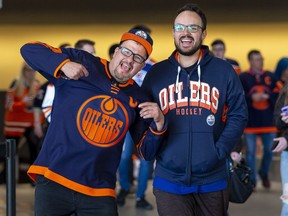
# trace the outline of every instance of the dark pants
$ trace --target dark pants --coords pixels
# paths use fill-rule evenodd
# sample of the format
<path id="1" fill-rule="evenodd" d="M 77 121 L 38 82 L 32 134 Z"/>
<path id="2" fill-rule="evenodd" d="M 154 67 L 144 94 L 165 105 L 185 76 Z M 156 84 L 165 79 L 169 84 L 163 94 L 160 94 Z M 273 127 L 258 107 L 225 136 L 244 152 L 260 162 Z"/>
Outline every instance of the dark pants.
<path id="1" fill-rule="evenodd" d="M 229 202 L 228 189 L 220 191 L 208 193 L 194 193 L 185 195 L 181 195 L 169 193 L 153 188 L 153 192 L 156 198 L 157 208 L 159 216 L 176 216 L 174 215 L 181 216 L 226 216 L 228 208 Z"/>
<path id="2" fill-rule="evenodd" d="M 36 179 L 35 198 L 35 216 L 64 216 L 68 215 L 87 216 L 118 216 L 117 205 L 114 197 L 98 197 L 88 196 L 74 191 L 50 180 L 40 175 L 38 175 Z"/>

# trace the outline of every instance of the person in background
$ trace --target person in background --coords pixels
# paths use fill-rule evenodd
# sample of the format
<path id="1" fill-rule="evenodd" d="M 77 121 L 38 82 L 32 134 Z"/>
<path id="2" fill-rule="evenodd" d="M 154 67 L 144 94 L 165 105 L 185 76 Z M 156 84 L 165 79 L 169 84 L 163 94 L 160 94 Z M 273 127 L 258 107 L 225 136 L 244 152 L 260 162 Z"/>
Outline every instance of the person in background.
<path id="1" fill-rule="evenodd" d="M 273 155 L 271 149 L 277 130 L 273 123 L 273 117 L 274 107 L 280 90 L 282 86 L 281 82 L 277 81 L 276 77 L 270 72 L 263 69 L 264 60 L 262 55 L 259 50 L 251 50 L 248 54 L 248 59 L 250 67 L 246 72 L 240 74 L 240 79 L 244 89 L 249 115 L 248 122 L 244 132 L 244 136 L 246 148 L 246 160 L 247 164 L 253 171 L 252 180 L 256 183 L 256 176 L 257 172 L 256 163 L 256 146 L 257 137 L 261 137 L 263 148 L 263 154 L 262 159 L 258 173 L 262 181 L 262 186 L 268 189 L 270 188 L 269 171 Z"/>
<path id="2" fill-rule="evenodd" d="M 288 106 L 288 58 L 284 57 L 278 61 L 276 69 L 274 73 L 277 78 L 283 82 L 284 86 L 281 90 L 277 101 L 275 106 L 273 119 L 275 125 L 279 131 L 278 137 L 273 140 L 278 144 L 273 150 L 273 152 L 281 152 L 280 169 L 281 178 L 282 184 L 282 195 L 281 197 L 282 201 L 282 205 L 281 216 L 288 216 L 288 196 L 287 192 L 288 184 L 288 175 L 287 171 L 288 163 L 288 151 L 287 147 L 288 135 L 288 112 L 282 111 L 281 110 L 284 106 Z"/>
<path id="3" fill-rule="evenodd" d="M 287 64 L 288 58 L 286 57 L 284 57 L 280 59 L 277 64 L 274 74 L 276 78 L 282 82 L 284 83 L 282 84 L 287 84 L 288 82 L 288 69 Z"/>
<path id="4" fill-rule="evenodd" d="M 134 143 L 130 134 L 131 133 L 127 133 L 124 144 L 119 167 L 118 171 L 119 173 L 119 178 L 120 190 L 117 196 L 117 204 L 122 207 L 125 203 L 126 196 L 129 194 L 130 186 L 133 185 L 133 164 L 132 157 L 134 150 Z M 145 198 L 145 193 L 147 188 L 148 182 L 151 172 L 153 168 L 153 161 L 147 161 L 140 157 L 140 162 L 137 179 L 136 200 L 136 208 L 140 209 L 151 210 L 154 208 Z M 140 87 L 148 71 L 155 62 L 149 57 L 145 62 L 144 68 L 137 73 L 133 78 L 134 82 L 135 81 Z M 136 25 L 131 29 L 137 29 L 151 34 L 151 29 L 144 25 Z"/>
<path id="5" fill-rule="evenodd" d="M 216 39 L 211 43 L 212 51 L 213 55 L 218 58 L 222 59 L 230 63 L 234 69 L 237 74 L 239 75 L 241 72 L 241 70 L 239 64 L 236 60 L 229 58 L 228 58 L 225 56 L 226 48 L 224 41 L 220 39 Z"/>
<path id="6" fill-rule="evenodd" d="M 199 216 L 213 216 L 226 215 L 229 204 L 229 198 L 227 177 L 226 159 L 240 138 L 247 122 L 247 109 L 242 85 L 236 73 L 230 64 L 211 55 L 207 46 L 202 45 L 207 33 L 207 21 L 205 13 L 196 4 L 188 3 L 178 10 L 174 20 L 172 32 L 176 49 L 169 58 L 153 65 L 145 77 L 142 87 L 152 99 L 150 100 L 157 102 L 168 122 L 168 126 L 162 146 L 156 153 L 156 165 L 154 173 L 153 192 L 156 198 L 157 209 L 160 216 L 180 215 Z"/>
<path id="7" fill-rule="evenodd" d="M 75 48 L 76 49 L 83 50 L 88 52 L 93 55 L 96 55 L 95 44 L 95 42 L 91 40 L 87 39 L 81 39 L 77 41 L 74 46 Z"/>
<path id="8" fill-rule="evenodd" d="M 15 139 L 18 148 L 21 138 L 25 138 L 29 148 L 29 163 L 32 164 L 37 157 L 39 148 L 38 147 L 39 139 L 35 136 L 34 131 L 34 122 L 33 103 L 41 83 L 35 78 L 36 73 L 37 72 L 24 62 L 21 67 L 19 77 L 13 80 L 7 92 L 6 97 L 5 107 L 4 126 L 4 134 L 6 139 Z M 4 182 L 5 179 L 5 169 L 1 174 L 1 178 Z"/>
<path id="9" fill-rule="evenodd" d="M 116 172 L 120 161 L 125 134 L 130 130 L 135 144 L 138 144 L 139 153 L 149 159 L 159 149 L 167 127 L 167 123 L 157 104 L 149 101 L 143 90 L 130 79 L 145 66 L 145 61 L 152 52 L 153 39 L 145 32 L 133 29 L 123 34 L 120 40 L 120 46 L 115 50 L 113 58 L 110 62 L 82 50 L 50 47 L 52 46 L 39 42 L 25 44 L 21 49 L 21 54 L 26 62 L 48 79 L 55 87 L 55 97 L 53 103 L 53 115 L 39 155 L 34 163 L 28 170 L 28 175 L 36 182 L 35 195 L 35 215 L 43 215 L 97 215 L 114 216 L 118 215 L 115 190 L 116 182 Z"/>

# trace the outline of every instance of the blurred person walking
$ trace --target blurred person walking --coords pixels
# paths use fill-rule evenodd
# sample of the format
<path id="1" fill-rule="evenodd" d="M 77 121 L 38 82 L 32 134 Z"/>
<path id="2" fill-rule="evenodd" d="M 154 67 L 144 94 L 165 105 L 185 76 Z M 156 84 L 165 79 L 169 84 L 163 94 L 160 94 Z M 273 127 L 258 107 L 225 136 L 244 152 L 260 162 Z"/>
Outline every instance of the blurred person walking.
<path id="1" fill-rule="evenodd" d="M 282 184 L 282 195 L 281 197 L 282 201 L 282 205 L 281 216 L 288 216 L 288 196 L 287 192 L 288 186 L 288 174 L 287 170 L 288 164 L 288 151 L 287 147 L 288 135 L 288 113 L 281 109 L 286 106 L 288 106 L 288 58 L 282 58 L 278 61 L 276 69 L 274 73 L 276 77 L 282 81 L 284 85 L 280 93 L 277 101 L 275 106 L 274 115 L 274 121 L 275 125 L 279 131 L 279 136 L 273 140 L 277 142 L 277 146 L 273 150 L 273 152 L 281 152 L 280 169 L 281 178 Z"/>
<path id="2" fill-rule="evenodd" d="M 244 136 L 246 148 L 246 161 L 253 171 L 253 180 L 256 186 L 257 177 L 256 176 L 257 172 L 256 161 L 257 138 L 260 137 L 262 142 L 263 150 L 263 154 L 258 173 L 262 181 L 263 187 L 269 189 L 271 185 L 269 178 L 269 172 L 273 154 L 271 149 L 277 130 L 273 123 L 273 114 L 276 101 L 280 90 L 282 86 L 281 82 L 277 80 L 273 73 L 270 72 L 263 69 L 264 62 L 264 58 L 259 50 L 251 50 L 248 54 L 248 59 L 250 67 L 248 70 L 240 74 L 240 79 L 244 89 L 248 110 L 248 114 L 249 116 L 247 125 L 244 131 Z"/>

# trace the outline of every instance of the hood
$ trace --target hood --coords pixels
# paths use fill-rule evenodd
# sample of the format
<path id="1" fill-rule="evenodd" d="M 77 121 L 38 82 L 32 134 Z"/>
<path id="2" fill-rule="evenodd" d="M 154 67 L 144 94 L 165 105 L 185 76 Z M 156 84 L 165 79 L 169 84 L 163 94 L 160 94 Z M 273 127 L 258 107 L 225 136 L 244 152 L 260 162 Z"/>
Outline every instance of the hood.
<path id="1" fill-rule="evenodd" d="M 206 64 L 212 59 L 212 54 L 211 56 L 209 50 L 208 46 L 202 45 L 201 47 L 200 56 L 197 62 L 197 69 L 198 81 L 198 85 L 200 88 L 201 80 L 201 67 Z M 182 66 L 179 64 L 177 56 L 178 56 L 178 53 L 176 49 L 170 56 L 168 59 L 174 66 L 175 64 L 175 71 L 177 74 L 176 80 L 175 81 L 176 89 L 176 93 L 180 92 L 179 91 L 179 80 L 180 74 L 182 70 Z M 198 95 L 196 96 L 199 96 L 199 89 L 197 93 Z"/>

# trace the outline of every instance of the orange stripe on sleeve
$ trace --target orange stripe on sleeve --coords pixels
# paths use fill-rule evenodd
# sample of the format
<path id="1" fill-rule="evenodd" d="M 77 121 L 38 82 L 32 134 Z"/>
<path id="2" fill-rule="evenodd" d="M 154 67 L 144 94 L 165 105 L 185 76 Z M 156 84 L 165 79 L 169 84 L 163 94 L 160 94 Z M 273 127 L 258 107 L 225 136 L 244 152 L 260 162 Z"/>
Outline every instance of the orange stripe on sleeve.
<path id="1" fill-rule="evenodd" d="M 68 59 L 64 60 L 55 70 L 54 73 L 54 77 L 59 78 L 61 77 L 62 71 L 60 71 L 60 68 L 65 64 L 68 62 L 70 62 L 70 59 Z"/>
<path id="2" fill-rule="evenodd" d="M 160 131 L 157 131 L 153 130 L 150 126 L 149 128 L 153 134 L 160 135 L 164 134 L 166 131 L 166 129 L 162 131 L 158 132 Z"/>
<path id="3" fill-rule="evenodd" d="M 140 157 L 143 159 L 144 159 L 144 157 L 141 151 L 140 150 L 141 146 L 142 148 L 143 141 L 146 136 L 146 133 L 148 132 L 145 132 L 138 144 L 136 146 L 138 152 Z"/>

